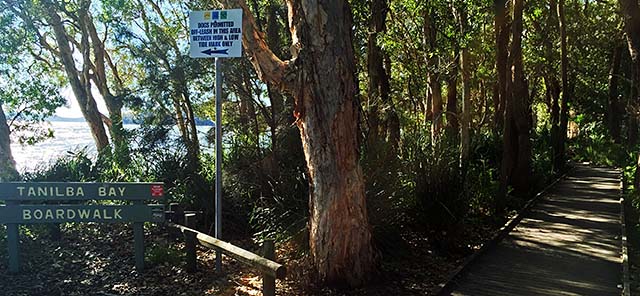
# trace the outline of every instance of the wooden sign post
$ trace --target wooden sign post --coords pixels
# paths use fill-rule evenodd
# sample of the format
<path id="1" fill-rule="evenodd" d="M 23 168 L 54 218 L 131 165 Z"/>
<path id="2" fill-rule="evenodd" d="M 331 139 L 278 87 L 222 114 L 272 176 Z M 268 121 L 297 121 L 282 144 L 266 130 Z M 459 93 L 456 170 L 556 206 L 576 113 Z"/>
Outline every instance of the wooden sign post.
<path id="1" fill-rule="evenodd" d="M 0 207 L 0 223 L 7 224 L 7 236 L 9 271 L 16 274 L 19 270 L 19 233 L 18 228 L 20 224 L 80 222 L 123 223 L 133 222 L 135 265 L 137 270 L 142 271 L 144 267 L 144 236 L 143 228 L 144 222 L 164 222 L 164 204 L 146 204 L 145 200 L 160 201 L 164 199 L 164 185 L 160 183 L 88 183 L 66 182 L 36 182 L 32 183 L 16 182 L 0 183 L 0 200 L 6 200 L 5 205 Z M 69 204 L 69 201 L 90 201 L 92 200 L 107 200 L 132 201 L 132 205 L 101 205 Z M 56 204 L 42 204 L 45 202 L 59 202 Z"/>

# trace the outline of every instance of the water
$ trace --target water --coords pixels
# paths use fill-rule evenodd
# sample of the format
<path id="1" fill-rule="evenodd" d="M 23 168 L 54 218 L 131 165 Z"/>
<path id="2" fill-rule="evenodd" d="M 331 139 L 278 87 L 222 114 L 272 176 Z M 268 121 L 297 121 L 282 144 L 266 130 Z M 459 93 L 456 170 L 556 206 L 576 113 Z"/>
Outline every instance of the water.
<path id="1" fill-rule="evenodd" d="M 49 123 L 54 131 L 54 138 L 48 139 L 35 145 L 21 145 L 15 141 L 12 141 L 11 150 L 19 172 L 32 171 L 39 167 L 52 162 L 54 160 L 71 152 L 85 149 L 90 155 L 95 156 L 96 152 L 95 144 L 88 125 L 84 122 L 61 122 L 58 121 Z M 201 143 L 205 144 L 204 134 L 212 127 L 206 126 L 197 126 Z M 135 129 L 139 125 L 131 124 L 124 124 L 125 129 Z M 177 129 L 173 134 L 177 136 Z"/>

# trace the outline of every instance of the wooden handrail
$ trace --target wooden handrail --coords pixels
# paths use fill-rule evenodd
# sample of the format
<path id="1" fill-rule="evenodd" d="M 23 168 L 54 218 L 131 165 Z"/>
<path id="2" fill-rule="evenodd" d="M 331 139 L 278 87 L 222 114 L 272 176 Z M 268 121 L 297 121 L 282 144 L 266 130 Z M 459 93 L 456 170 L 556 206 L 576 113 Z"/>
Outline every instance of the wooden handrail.
<path id="1" fill-rule="evenodd" d="M 167 222 L 167 226 L 178 229 L 184 233 L 190 232 L 196 234 L 196 237 L 199 243 L 204 246 L 211 249 L 220 249 L 226 254 L 239 261 L 252 266 L 269 275 L 278 279 L 284 279 L 286 276 L 286 267 L 278 263 L 238 247 L 230 243 L 220 240 L 201 232 L 178 224 Z"/>

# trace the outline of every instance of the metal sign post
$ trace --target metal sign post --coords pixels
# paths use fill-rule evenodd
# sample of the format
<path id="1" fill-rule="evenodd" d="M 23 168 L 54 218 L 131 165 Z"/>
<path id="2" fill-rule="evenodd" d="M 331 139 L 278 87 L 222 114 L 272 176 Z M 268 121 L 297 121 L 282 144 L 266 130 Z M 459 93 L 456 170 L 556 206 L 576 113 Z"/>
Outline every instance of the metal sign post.
<path id="1" fill-rule="evenodd" d="M 191 11 L 189 17 L 190 48 L 189 53 L 191 58 L 215 58 L 215 81 L 216 129 L 215 158 L 216 173 L 215 190 L 215 238 L 221 239 L 222 229 L 222 172 L 221 168 L 223 159 L 222 138 L 222 83 L 221 58 L 238 57 L 242 56 L 242 9 Z M 216 270 L 221 271 L 221 251 L 216 249 Z"/>
<path id="2" fill-rule="evenodd" d="M 216 134 L 215 132 L 216 140 L 216 145 L 215 152 L 216 150 L 215 164 L 216 168 L 215 193 L 215 238 L 220 239 L 222 230 L 221 220 L 222 212 L 221 208 L 222 206 L 222 172 L 221 168 L 222 162 L 222 124 L 221 120 L 222 114 L 222 82 L 221 59 L 216 57 L 215 60 L 215 83 L 216 117 Z M 216 248 L 216 270 L 221 272 L 221 266 L 222 262 L 221 257 L 221 251 Z"/>

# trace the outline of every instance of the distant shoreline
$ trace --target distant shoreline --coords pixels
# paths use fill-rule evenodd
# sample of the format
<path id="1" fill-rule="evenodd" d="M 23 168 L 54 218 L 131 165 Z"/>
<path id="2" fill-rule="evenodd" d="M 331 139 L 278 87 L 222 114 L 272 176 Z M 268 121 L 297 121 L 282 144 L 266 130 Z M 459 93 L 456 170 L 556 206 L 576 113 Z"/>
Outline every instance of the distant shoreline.
<path id="1" fill-rule="evenodd" d="M 85 119 L 81 117 L 79 118 L 73 118 L 61 117 L 59 116 L 55 115 L 46 119 L 47 121 L 54 122 L 85 122 Z M 196 119 L 196 125 L 201 126 L 214 126 L 214 122 L 210 120 L 200 119 Z M 137 122 L 132 118 L 128 117 L 124 117 L 126 118 L 123 118 L 123 124 L 139 124 L 139 122 Z"/>

